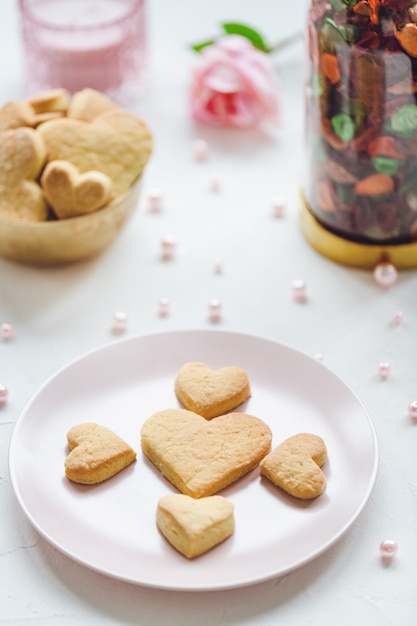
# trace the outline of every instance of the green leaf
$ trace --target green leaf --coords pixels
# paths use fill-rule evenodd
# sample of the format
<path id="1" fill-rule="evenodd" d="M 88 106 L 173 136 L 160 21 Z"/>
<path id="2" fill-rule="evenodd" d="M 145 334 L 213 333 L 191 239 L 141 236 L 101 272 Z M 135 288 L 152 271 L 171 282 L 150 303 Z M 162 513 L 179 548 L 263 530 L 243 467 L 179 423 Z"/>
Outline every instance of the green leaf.
<path id="1" fill-rule="evenodd" d="M 343 29 L 343 35 L 345 39 L 348 44 L 354 44 L 358 39 L 358 30 L 356 26 L 354 25 L 346 25 Z"/>
<path id="2" fill-rule="evenodd" d="M 391 118 L 391 124 L 392 130 L 402 137 L 407 138 L 412 137 L 417 128 L 417 105 L 413 104 L 407 104 L 400 108 Z"/>
<path id="3" fill-rule="evenodd" d="M 330 4 L 333 8 L 337 10 L 340 9 L 346 9 L 346 7 L 352 6 L 352 7 L 356 5 L 361 0 L 329 0 Z"/>
<path id="4" fill-rule="evenodd" d="M 385 157 L 375 157 L 371 160 L 375 169 L 379 173 L 389 175 L 391 176 L 396 174 L 398 170 L 400 161 L 397 159 Z"/>
<path id="5" fill-rule="evenodd" d="M 342 113 L 332 117 L 331 122 L 333 128 L 336 134 L 345 142 L 350 141 L 354 135 L 356 128 L 355 124 L 348 114 Z"/>
<path id="6" fill-rule="evenodd" d="M 335 53 L 339 47 L 345 48 L 347 43 L 350 45 L 356 42 L 357 38 L 357 27 L 353 25 L 338 25 L 332 18 L 326 18 L 321 30 L 320 41 L 325 50 L 331 53 Z"/>
<path id="7" fill-rule="evenodd" d="M 209 46 L 214 44 L 216 41 L 215 39 L 211 39 L 200 43 L 194 44 L 193 44 L 190 46 L 192 50 L 199 53 L 203 49 Z"/>
<path id="8" fill-rule="evenodd" d="M 242 36 L 246 38 L 251 42 L 253 46 L 262 51 L 267 53 L 270 52 L 271 48 L 267 46 L 263 38 L 257 31 L 246 25 L 238 23 L 232 22 L 224 23 L 223 22 L 222 27 L 227 35 L 238 35 Z"/>

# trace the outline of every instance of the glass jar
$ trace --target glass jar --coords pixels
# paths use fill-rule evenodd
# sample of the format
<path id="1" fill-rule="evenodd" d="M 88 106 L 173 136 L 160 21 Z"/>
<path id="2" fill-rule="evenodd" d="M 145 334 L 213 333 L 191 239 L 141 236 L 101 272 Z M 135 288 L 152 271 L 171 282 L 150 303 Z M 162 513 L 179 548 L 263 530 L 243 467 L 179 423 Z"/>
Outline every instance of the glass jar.
<path id="1" fill-rule="evenodd" d="M 417 241 L 417 0 L 312 0 L 308 14 L 307 66 L 306 77 L 306 170 L 304 196 L 308 211 L 325 229 L 345 239 L 364 244 L 406 244 Z"/>
<path id="2" fill-rule="evenodd" d="M 72 94 L 85 88 L 91 88 L 104 93 L 124 105 L 129 104 L 142 94 L 147 66 L 146 23 L 146 1 L 140 0 L 19 0 L 20 19 L 23 43 L 27 89 L 29 94 L 57 88 L 64 88 Z"/>

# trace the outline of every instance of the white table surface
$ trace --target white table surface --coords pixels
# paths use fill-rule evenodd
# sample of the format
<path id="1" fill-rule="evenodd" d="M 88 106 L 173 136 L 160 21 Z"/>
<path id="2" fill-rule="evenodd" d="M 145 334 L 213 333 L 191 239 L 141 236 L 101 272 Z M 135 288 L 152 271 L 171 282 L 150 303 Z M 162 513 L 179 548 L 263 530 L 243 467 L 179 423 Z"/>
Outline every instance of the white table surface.
<path id="1" fill-rule="evenodd" d="M 239 20 L 257 27 L 271 41 L 302 30 L 307 3 L 303 0 L 289 2 L 220 0 L 206 2 L 150 0 L 148 4 L 150 39 L 150 77 L 144 97 L 131 107 L 145 118 L 155 134 L 155 151 L 147 170 L 140 208 L 114 244 L 97 259 L 65 268 L 35 269 L 0 260 L 0 321 L 14 324 L 15 339 L 0 343 L 0 383 L 9 387 L 9 401 L 0 410 L 0 464 L 1 523 L 0 542 L 0 624 L 63 625 L 145 624 L 194 626 L 243 624 L 299 626 L 303 624 L 405 626 L 417 624 L 417 427 L 407 415 L 408 404 L 417 398 L 417 271 L 401 271 L 397 284 L 386 290 L 375 285 L 371 272 L 336 265 L 312 250 L 300 232 L 298 196 L 303 164 L 302 42 L 276 57 L 281 92 L 282 126 L 272 136 L 254 131 L 211 130 L 191 124 L 185 96 L 193 57 L 186 44 L 209 37 L 223 20 Z M 210 298 L 221 299 L 224 313 L 216 328 L 252 334 L 287 344 L 310 356 L 322 352 L 325 365 L 344 380 L 367 408 L 378 435 L 380 458 L 376 484 L 367 505 L 347 533 L 324 554 L 283 577 L 247 587 L 213 592 L 175 592 L 142 587 L 109 578 L 69 559 L 43 539 L 26 519 L 13 493 L 8 470 L 8 447 L 16 421 L 31 397 L 54 372 L 85 353 L 119 339 L 110 332 L 113 313 L 121 309 L 129 315 L 125 337 L 179 329 L 214 329 L 206 309 Z M 0 5 L 0 102 L 25 95 L 15 1 L 3 0 Z M 156 216 L 146 208 L 146 190 L 156 185 L 165 193 L 165 209 Z M 380 561 L 379 544 L 385 537 L 397 540 L 400 552 L 388 568 Z M 177 256 L 169 263 L 160 260 L 160 239 L 169 232 L 178 239 Z M 306 280 L 309 300 L 301 306 L 292 299 L 291 284 L 296 277 Z M 197 137 L 207 140 L 210 152 L 208 161 L 197 164 L 192 157 L 192 144 Z M 273 218 L 271 201 L 277 195 L 287 202 L 283 218 Z M 376 373 L 381 360 L 390 362 L 393 374 L 384 382 Z M 173 309 L 167 317 L 157 315 L 160 298 L 169 297 Z M 216 194 L 208 189 L 213 176 L 220 176 L 223 188 Z M 224 273 L 217 276 L 212 269 L 215 257 L 224 259 Z M 396 327 L 390 322 L 395 310 L 403 310 L 404 322 Z"/>

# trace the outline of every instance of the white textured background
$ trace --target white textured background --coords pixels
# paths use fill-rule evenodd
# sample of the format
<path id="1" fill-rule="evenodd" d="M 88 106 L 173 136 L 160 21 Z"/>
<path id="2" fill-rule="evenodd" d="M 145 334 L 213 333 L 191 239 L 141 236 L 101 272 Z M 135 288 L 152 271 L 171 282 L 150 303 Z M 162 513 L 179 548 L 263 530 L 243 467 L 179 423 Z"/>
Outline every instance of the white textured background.
<path id="1" fill-rule="evenodd" d="M 407 418 L 407 405 L 417 397 L 417 271 L 401 272 L 397 285 L 386 291 L 375 286 L 370 272 L 342 268 L 321 257 L 307 245 L 299 230 L 298 197 L 303 165 L 303 48 L 301 42 L 275 58 L 281 86 L 282 128 L 272 136 L 193 127 L 188 117 L 186 92 L 193 56 L 186 45 L 214 34 L 220 22 L 232 19 L 250 23 L 272 41 L 302 30 L 307 2 L 212 0 L 206 2 L 149 0 L 150 76 L 145 96 L 131 108 L 145 117 L 155 134 L 155 152 L 146 174 L 144 193 L 151 186 L 161 187 L 167 201 L 160 216 L 149 213 L 142 197 L 140 209 L 114 245 L 97 260 L 66 268 L 39 270 L 0 261 L 0 321 L 13 323 L 17 337 L 9 343 L 0 343 L 0 382 L 10 389 L 10 400 L 0 411 L 0 565 L 0 624 L 66 625 L 151 624 L 155 626 L 269 625 L 368 626 L 412 626 L 417 623 L 417 426 Z M 256 334 L 288 344 L 308 354 L 324 353 L 325 364 L 349 384 L 368 409 L 376 428 L 380 449 L 380 467 L 375 489 L 362 515 L 338 544 L 309 564 L 281 579 L 244 589 L 212 593 L 176 593 L 145 589 L 114 581 L 74 563 L 48 545 L 30 526 L 17 505 L 8 476 L 8 445 L 16 419 L 33 394 L 48 377 L 71 360 L 114 339 L 109 330 L 114 310 L 123 309 L 130 315 L 127 335 L 173 329 L 213 327 L 207 319 L 207 301 L 215 296 L 223 301 L 224 313 L 220 328 Z M 3 0 L 0 5 L 0 103 L 24 95 L 15 1 Z M 159 239 L 170 231 L 179 241 L 176 259 L 166 264 L 159 259 Z M 379 542 L 388 536 L 397 539 L 400 551 L 389 568 L 379 562 Z M 191 156 L 192 141 L 200 136 L 208 141 L 211 153 L 208 162 L 196 165 Z M 293 278 L 303 278 L 308 285 L 309 301 L 302 307 L 292 301 L 290 288 Z M 271 198 L 279 194 L 288 202 L 285 217 L 279 221 L 271 216 Z M 393 375 L 382 383 L 375 374 L 379 361 L 390 361 Z M 158 300 L 169 296 L 173 310 L 167 318 L 157 316 Z M 207 189 L 213 174 L 223 178 L 223 190 L 216 195 Z M 217 256 L 223 257 L 225 270 L 222 276 L 212 274 L 212 261 Z M 404 324 L 394 328 L 390 322 L 394 309 L 404 310 Z"/>

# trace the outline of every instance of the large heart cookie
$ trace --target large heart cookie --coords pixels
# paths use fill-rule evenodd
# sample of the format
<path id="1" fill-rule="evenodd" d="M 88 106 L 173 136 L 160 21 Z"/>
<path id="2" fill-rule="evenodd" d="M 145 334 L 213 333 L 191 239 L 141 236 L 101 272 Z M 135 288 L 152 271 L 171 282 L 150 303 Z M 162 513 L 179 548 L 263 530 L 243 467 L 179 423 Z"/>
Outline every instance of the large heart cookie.
<path id="1" fill-rule="evenodd" d="M 175 380 L 175 391 L 178 398 L 185 408 L 194 412 L 208 419 L 221 415 L 237 407 L 250 396 L 250 384 L 246 371 L 238 367 L 224 367 L 215 371 L 209 368 L 206 364 L 198 362 L 189 362 L 182 367 Z"/>
<path id="2" fill-rule="evenodd" d="M 209 421 L 193 412 L 183 409 L 168 409 L 154 414 L 146 420 L 141 429 L 141 441 L 143 452 L 166 478 L 184 494 L 197 498 L 212 495 L 234 482 L 258 465 L 261 460 L 270 450 L 272 435 L 270 428 L 261 420 L 253 416 L 241 413 L 230 413 Z"/>
<path id="3" fill-rule="evenodd" d="M 321 468 L 327 457 L 327 451 L 326 446 L 322 438 L 314 434 L 301 433 L 288 438 L 268 454 L 260 463 L 261 473 L 279 487 L 291 495 L 303 500 L 317 498 L 323 491 L 326 484 L 326 478 Z"/>
<path id="4" fill-rule="evenodd" d="M 161 532 L 173 547 L 188 558 L 193 558 L 206 552 L 219 544 L 232 535 L 234 531 L 234 505 L 222 496 L 216 495 L 196 500 L 186 495 L 180 494 L 168 494 L 159 499 L 156 516 L 157 525 Z"/>
<path id="5" fill-rule="evenodd" d="M 66 433 L 70 452 L 65 461 L 65 474 L 73 482 L 84 484 L 93 484 L 101 482 L 115 475 L 134 461 L 136 457 L 136 452 L 121 438 L 111 430 L 95 423 L 86 422 L 73 427 Z"/>
<path id="6" fill-rule="evenodd" d="M 68 161 L 77 167 L 81 173 L 93 170 L 97 170 L 107 175 L 113 182 L 117 197 L 126 192 L 135 180 L 142 172 L 150 156 L 152 149 L 152 135 L 146 124 L 139 118 L 131 113 L 116 108 L 104 112 L 94 118 L 91 123 L 76 119 L 66 118 L 52 120 L 38 126 L 37 131 L 45 141 L 48 155 L 48 161 L 59 160 Z"/>
<path id="7" fill-rule="evenodd" d="M 101 172 L 91 171 L 80 174 L 78 168 L 66 161 L 51 161 L 46 166 L 41 177 L 41 184 L 48 202 L 59 219 L 65 219 L 93 212 L 108 204 L 114 198 L 113 184 L 110 178 Z"/>

